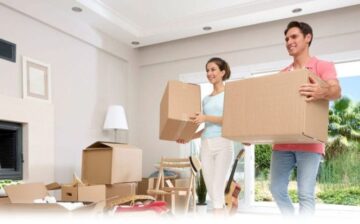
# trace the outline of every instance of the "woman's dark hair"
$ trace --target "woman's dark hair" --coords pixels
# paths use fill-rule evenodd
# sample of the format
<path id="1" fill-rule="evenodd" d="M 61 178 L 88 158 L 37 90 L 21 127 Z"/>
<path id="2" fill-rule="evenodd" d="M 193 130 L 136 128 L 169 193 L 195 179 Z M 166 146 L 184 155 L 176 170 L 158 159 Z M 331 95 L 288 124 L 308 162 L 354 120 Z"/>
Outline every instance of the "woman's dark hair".
<path id="1" fill-rule="evenodd" d="M 230 78 L 231 72 L 230 68 L 228 64 L 225 60 L 222 59 L 217 57 L 212 57 L 214 58 L 209 59 L 206 65 L 205 69 L 208 69 L 206 68 L 209 63 L 214 63 L 219 67 L 220 71 L 225 71 L 225 73 L 222 79 L 224 81 Z"/>
<path id="2" fill-rule="evenodd" d="M 310 46 L 313 38 L 313 32 L 311 26 L 309 24 L 302 22 L 295 21 L 291 21 L 287 26 L 287 27 L 284 32 L 285 36 L 289 30 L 290 29 L 295 27 L 299 28 L 302 33 L 303 33 L 304 37 L 308 34 L 311 34 L 311 39 L 309 43 L 309 47 Z"/>

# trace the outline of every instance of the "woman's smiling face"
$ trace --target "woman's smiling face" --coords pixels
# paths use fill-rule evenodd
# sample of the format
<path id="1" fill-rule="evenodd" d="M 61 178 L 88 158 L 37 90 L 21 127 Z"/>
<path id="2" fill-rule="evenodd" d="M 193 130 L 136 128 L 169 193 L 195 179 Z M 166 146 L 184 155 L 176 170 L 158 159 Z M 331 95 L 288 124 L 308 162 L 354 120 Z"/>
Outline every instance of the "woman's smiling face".
<path id="1" fill-rule="evenodd" d="M 220 71 L 220 70 L 219 66 L 215 63 L 213 62 L 209 62 L 206 66 L 207 77 L 210 83 L 213 84 L 224 81 L 223 80 L 223 77 L 225 73 L 225 71 Z"/>

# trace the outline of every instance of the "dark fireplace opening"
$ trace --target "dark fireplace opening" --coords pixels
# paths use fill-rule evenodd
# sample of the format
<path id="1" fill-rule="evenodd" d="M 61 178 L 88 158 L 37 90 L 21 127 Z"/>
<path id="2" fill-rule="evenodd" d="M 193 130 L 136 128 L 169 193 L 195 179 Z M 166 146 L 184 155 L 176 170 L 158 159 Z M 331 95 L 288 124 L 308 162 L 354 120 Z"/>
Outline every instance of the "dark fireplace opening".
<path id="1" fill-rule="evenodd" d="M 22 138 L 23 140 L 22 131 L 22 123 L 9 122 L 5 121 L 0 121 L 0 179 L 6 179 L 19 180 L 23 179 L 23 173 L 22 166 L 23 161 Z"/>

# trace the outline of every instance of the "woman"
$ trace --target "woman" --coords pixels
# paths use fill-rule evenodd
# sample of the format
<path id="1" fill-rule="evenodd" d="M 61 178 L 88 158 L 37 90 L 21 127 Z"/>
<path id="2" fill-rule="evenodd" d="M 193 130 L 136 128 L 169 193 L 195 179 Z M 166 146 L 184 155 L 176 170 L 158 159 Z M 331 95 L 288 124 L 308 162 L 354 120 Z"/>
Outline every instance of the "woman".
<path id="1" fill-rule="evenodd" d="M 195 117 L 190 117 L 194 123 L 199 124 L 205 122 L 205 128 L 195 134 L 192 139 L 201 137 L 201 151 L 200 155 L 205 183 L 210 197 L 213 203 L 214 211 L 216 213 L 223 213 L 225 206 L 225 199 L 224 195 L 228 174 L 229 173 L 233 158 L 233 142 L 222 137 L 222 120 L 224 96 L 224 81 L 229 79 L 231 72 L 227 62 L 220 58 L 212 58 L 206 63 L 207 80 L 213 85 L 213 89 L 212 93 L 204 98 L 202 103 L 203 113 L 196 113 Z M 187 143 L 182 139 L 178 139 L 177 143 Z"/>

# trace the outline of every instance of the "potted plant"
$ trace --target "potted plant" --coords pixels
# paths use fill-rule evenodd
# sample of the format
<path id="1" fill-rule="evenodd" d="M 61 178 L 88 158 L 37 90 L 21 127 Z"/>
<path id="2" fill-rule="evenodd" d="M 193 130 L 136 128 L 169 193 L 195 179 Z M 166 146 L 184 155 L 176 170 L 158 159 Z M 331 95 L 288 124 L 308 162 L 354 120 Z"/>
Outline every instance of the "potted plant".
<path id="1" fill-rule="evenodd" d="M 200 213 L 206 213 L 207 207 L 206 198 L 207 194 L 207 190 L 203 176 L 202 171 L 203 170 L 200 170 L 200 174 L 197 179 L 196 183 L 196 187 L 197 201 L 198 199 L 197 206 L 197 211 Z"/>

